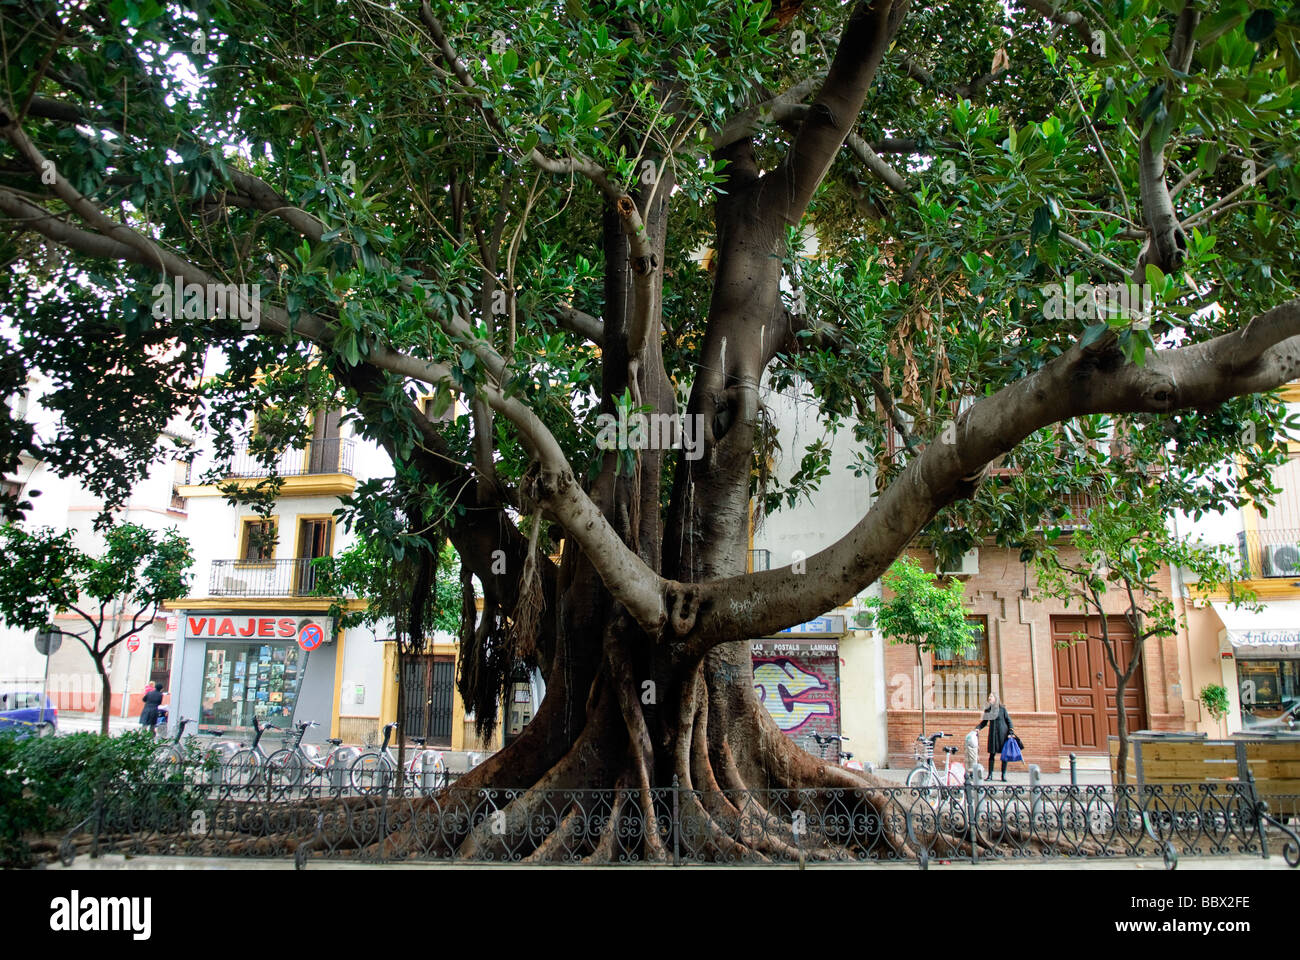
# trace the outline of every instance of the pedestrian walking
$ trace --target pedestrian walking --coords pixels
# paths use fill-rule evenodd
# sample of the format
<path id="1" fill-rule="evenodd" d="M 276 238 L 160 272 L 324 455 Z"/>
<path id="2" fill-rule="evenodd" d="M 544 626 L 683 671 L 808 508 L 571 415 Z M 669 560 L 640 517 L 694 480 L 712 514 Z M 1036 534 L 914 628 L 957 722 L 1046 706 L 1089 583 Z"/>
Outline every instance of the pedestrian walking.
<path id="1" fill-rule="evenodd" d="M 159 715 L 158 711 L 163 698 L 163 687 L 161 683 L 155 685 L 151 683 L 147 687 L 142 699 L 144 704 L 140 716 L 140 724 L 154 734 Z"/>
<path id="2" fill-rule="evenodd" d="M 995 759 L 1001 758 L 1003 747 L 1012 733 L 1012 725 L 1009 715 L 994 693 L 990 693 L 979 724 L 975 729 L 977 731 L 989 726 L 988 745 L 989 761 L 988 768 L 990 781 L 992 778 Z M 1006 782 L 1007 759 L 1001 759 L 1001 781 Z"/>

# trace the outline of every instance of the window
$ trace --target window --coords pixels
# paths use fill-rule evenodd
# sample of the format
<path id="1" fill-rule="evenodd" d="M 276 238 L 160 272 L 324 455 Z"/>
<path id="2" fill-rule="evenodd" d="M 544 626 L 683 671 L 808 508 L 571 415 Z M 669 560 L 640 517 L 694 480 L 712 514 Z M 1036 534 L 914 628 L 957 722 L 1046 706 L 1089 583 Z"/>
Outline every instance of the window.
<path id="1" fill-rule="evenodd" d="M 171 501 L 170 505 L 173 510 L 183 511 L 187 509 L 187 499 L 181 494 L 180 487 L 190 484 L 191 480 L 192 460 L 188 458 L 179 458 L 173 461 L 173 472 Z"/>
<path id="2" fill-rule="evenodd" d="M 242 520 L 239 560 L 251 562 L 267 562 L 273 559 L 277 535 L 277 526 L 275 520 L 263 520 L 255 518 Z"/>
<path id="3" fill-rule="evenodd" d="M 299 519 L 298 535 L 295 556 L 296 578 L 296 592 L 300 594 L 309 594 L 315 589 L 317 571 L 311 565 L 311 560 L 330 556 L 332 551 L 333 518 L 329 517 L 309 517 Z"/>
<path id="4" fill-rule="evenodd" d="M 1238 663 L 1239 693 L 1243 727 L 1247 730 L 1289 730 L 1300 715 L 1300 660 L 1290 659 L 1255 660 L 1241 659 Z"/>
<path id="5" fill-rule="evenodd" d="M 250 728 L 254 717 L 270 720 L 292 717 L 308 655 L 292 643 L 260 644 L 206 643 L 200 722 L 238 728 Z"/>
<path id="6" fill-rule="evenodd" d="M 451 402 L 439 416 L 434 416 L 435 402 L 435 394 L 427 394 L 419 397 L 417 404 L 421 413 L 436 423 L 447 423 L 455 421 L 468 411 L 459 398 L 453 397 Z"/>
<path id="7" fill-rule="evenodd" d="M 982 709 L 989 690 L 989 649 L 986 616 L 967 617 L 975 642 L 973 646 L 960 651 L 934 651 L 935 709 L 973 710 Z"/>
<path id="8" fill-rule="evenodd" d="M 150 680 L 156 684 L 170 685 L 173 644 L 167 643 L 154 643 L 152 650 L 150 665 Z"/>
<path id="9" fill-rule="evenodd" d="M 13 421 L 23 421 L 27 419 L 29 412 L 31 392 L 31 387 L 25 387 L 10 396 L 8 403 Z"/>

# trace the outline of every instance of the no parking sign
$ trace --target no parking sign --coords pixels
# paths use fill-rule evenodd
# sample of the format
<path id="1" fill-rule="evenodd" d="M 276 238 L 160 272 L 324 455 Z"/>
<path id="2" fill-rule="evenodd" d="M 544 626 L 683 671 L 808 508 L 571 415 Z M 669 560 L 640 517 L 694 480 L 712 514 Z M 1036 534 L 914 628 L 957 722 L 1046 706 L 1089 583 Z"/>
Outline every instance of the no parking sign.
<path id="1" fill-rule="evenodd" d="M 321 626 L 315 623 L 308 622 L 300 627 L 298 634 L 298 645 L 305 651 L 309 652 L 320 646 L 324 641 L 324 632 Z"/>

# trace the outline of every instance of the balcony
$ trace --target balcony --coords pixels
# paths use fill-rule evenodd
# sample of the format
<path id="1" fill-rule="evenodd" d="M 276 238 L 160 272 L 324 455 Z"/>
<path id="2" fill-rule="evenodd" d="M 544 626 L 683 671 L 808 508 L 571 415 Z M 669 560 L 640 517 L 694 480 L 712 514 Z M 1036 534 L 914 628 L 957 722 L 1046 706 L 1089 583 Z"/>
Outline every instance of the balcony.
<path id="1" fill-rule="evenodd" d="M 283 477 L 308 476 L 330 474 L 342 474 L 355 477 L 353 464 L 355 443 L 351 438 L 335 438 L 309 441 L 305 449 L 288 449 L 279 454 L 275 463 L 277 475 Z M 224 473 L 229 479 L 270 477 L 271 471 L 262 460 L 245 445 L 234 447 L 234 454 L 230 466 Z"/>
<path id="2" fill-rule="evenodd" d="M 1065 494 L 1059 498 L 1059 514 L 1053 518 L 1050 512 L 1035 527 L 1039 530 L 1054 528 L 1064 531 L 1087 529 L 1090 525 L 1090 513 L 1101 504 L 1101 499 L 1097 494 L 1090 491 L 1079 491 Z"/>
<path id="3" fill-rule="evenodd" d="M 1237 534 L 1237 547 L 1241 568 L 1238 575 L 1244 579 L 1269 578 L 1287 578 L 1300 581 L 1300 529 L 1276 529 L 1278 530 L 1244 531 Z"/>
<path id="4" fill-rule="evenodd" d="M 253 560 L 212 560 L 209 592 L 211 597 L 290 597 L 311 596 L 319 575 L 311 566 L 312 558 L 289 559 L 261 561 Z"/>

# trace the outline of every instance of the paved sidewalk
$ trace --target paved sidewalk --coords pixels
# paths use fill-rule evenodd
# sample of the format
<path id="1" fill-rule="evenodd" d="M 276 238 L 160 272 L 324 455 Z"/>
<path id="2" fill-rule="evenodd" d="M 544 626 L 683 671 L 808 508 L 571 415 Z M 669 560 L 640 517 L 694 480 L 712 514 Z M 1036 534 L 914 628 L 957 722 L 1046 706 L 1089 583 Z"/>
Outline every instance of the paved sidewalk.
<path id="1" fill-rule="evenodd" d="M 1077 774 L 1077 782 L 1080 786 L 1093 785 L 1109 785 L 1111 781 L 1109 770 L 1080 769 Z M 876 776 L 903 785 L 911 768 L 877 768 L 874 772 Z M 1039 781 L 1042 785 L 1068 785 L 1071 781 L 1068 768 L 1054 773 L 1041 773 Z M 1008 769 L 1007 784 L 1025 786 L 1029 785 L 1029 775 L 1023 764 L 1017 764 L 1015 769 Z M 996 786 L 1002 783 L 1000 775 L 985 783 Z"/>
<path id="2" fill-rule="evenodd" d="M 99 713 L 89 713 L 60 710 L 58 714 L 58 732 L 62 734 L 78 732 L 87 732 L 98 733 L 101 728 L 101 718 Z M 124 718 L 114 715 L 110 717 L 110 734 L 114 735 L 140 729 L 139 719 L 138 715 Z"/>

